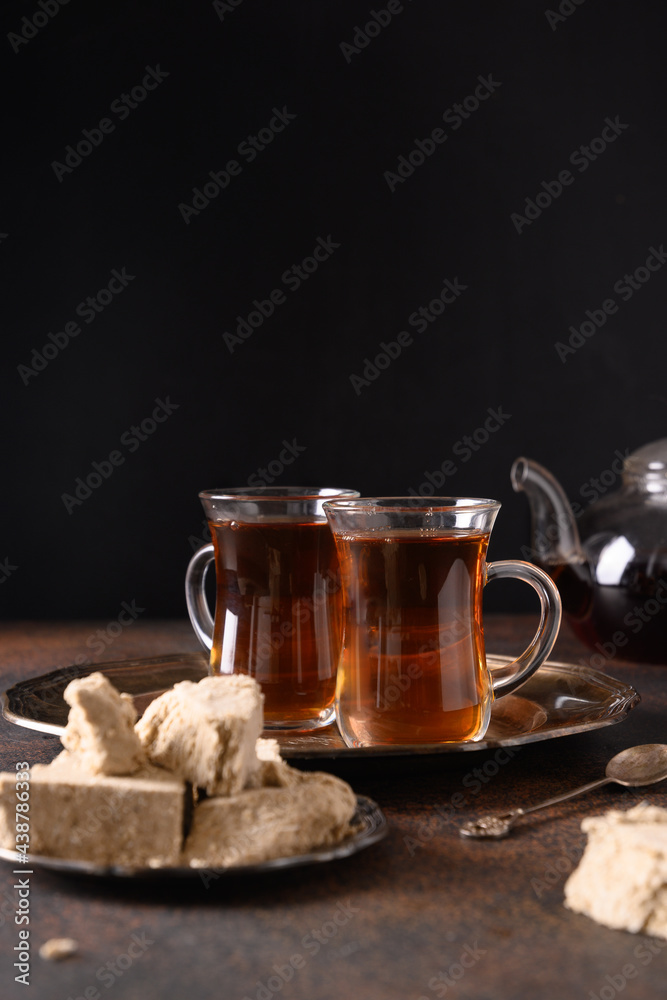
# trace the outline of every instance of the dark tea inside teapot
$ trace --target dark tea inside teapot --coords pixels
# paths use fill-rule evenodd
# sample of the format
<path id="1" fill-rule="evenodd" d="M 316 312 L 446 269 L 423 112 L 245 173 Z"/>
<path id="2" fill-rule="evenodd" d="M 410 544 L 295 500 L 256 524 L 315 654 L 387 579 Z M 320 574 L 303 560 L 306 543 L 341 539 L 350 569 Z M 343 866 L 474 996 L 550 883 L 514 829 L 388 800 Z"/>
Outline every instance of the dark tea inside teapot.
<path id="1" fill-rule="evenodd" d="M 529 558 L 548 572 L 557 584 L 568 621 L 579 638 L 601 658 L 591 658 L 592 666 L 603 666 L 605 661 L 616 659 L 667 664 L 667 438 L 642 447 L 624 460 L 620 489 L 601 498 L 582 511 L 579 505 L 571 505 L 559 483 L 544 467 L 522 456 L 513 463 L 511 477 L 514 490 L 527 493 L 532 517 L 532 545 Z"/>

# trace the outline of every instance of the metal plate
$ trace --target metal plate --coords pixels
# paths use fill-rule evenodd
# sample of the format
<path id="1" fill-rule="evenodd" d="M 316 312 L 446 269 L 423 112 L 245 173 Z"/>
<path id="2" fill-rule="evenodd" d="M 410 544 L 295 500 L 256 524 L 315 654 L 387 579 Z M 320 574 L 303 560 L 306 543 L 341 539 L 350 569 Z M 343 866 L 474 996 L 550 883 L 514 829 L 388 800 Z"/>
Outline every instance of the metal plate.
<path id="1" fill-rule="evenodd" d="M 83 861 L 29 854 L 26 863 L 17 862 L 17 852 L 0 847 L 0 858 L 13 864 L 16 870 L 31 870 L 38 867 L 62 873 L 86 876 L 159 880 L 171 878 L 201 878 L 206 885 L 219 876 L 228 877 L 261 874 L 278 869 L 297 867 L 325 862 L 350 856 L 381 840 L 387 834 L 388 826 L 386 818 L 375 802 L 364 796 L 357 796 L 357 808 L 351 822 L 356 831 L 336 845 L 317 848 L 306 854 L 277 858 L 257 864 L 225 867 L 196 868 L 186 867 L 132 868 L 120 866 L 105 866 Z"/>
<path id="2" fill-rule="evenodd" d="M 264 734 L 278 739 L 282 756 L 288 758 L 337 758 L 444 753 L 480 750 L 544 740 L 581 732 L 620 722 L 641 699 L 633 687 L 591 668 L 548 660 L 516 693 L 500 698 L 493 706 L 490 724 L 485 739 L 475 742 L 363 748 L 350 748 L 345 745 L 335 725 L 319 730 L 305 732 L 270 730 Z M 197 681 L 208 674 L 207 654 L 195 652 L 82 666 L 71 666 L 18 683 L 2 695 L 3 717 L 12 723 L 60 736 L 67 720 L 68 707 L 62 697 L 64 689 L 72 679 L 100 670 L 121 691 L 130 693 L 140 714 L 155 697 L 181 680 Z M 490 666 L 511 662 L 511 657 L 487 656 Z"/>

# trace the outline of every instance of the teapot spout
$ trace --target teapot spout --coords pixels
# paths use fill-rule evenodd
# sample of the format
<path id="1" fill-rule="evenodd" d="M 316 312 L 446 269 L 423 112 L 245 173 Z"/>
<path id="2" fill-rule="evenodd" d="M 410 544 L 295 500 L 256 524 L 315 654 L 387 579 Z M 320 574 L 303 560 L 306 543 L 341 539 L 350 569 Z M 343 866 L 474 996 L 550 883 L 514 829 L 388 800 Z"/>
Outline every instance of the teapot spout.
<path id="1" fill-rule="evenodd" d="M 532 525 L 532 550 L 535 561 L 545 567 L 581 563 L 583 558 L 578 529 L 568 500 L 558 481 L 541 465 L 524 457 L 518 457 L 511 467 L 511 480 L 514 491 L 525 491 L 530 505 Z"/>

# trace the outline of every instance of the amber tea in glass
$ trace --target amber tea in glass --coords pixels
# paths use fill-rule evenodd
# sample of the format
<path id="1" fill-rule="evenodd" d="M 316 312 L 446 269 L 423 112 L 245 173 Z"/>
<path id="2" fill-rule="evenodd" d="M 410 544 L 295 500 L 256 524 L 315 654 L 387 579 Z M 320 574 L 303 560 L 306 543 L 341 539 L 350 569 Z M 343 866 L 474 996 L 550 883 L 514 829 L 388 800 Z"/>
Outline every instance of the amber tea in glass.
<path id="1" fill-rule="evenodd" d="M 264 716 L 267 727 L 308 729 L 325 725 L 333 720 L 336 674 L 341 642 L 341 593 L 338 561 L 334 540 L 322 510 L 323 501 L 334 496 L 357 496 L 353 491 L 285 487 L 255 490 L 206 491 L 200 495 L 206 511 L 213 542 L 193 556 L 186 580 L 188 606 L 195 631 L 210 650 L 211 673 L 246 673 L 259 681 L 265 697 Z M 203 574 L 212 559 L 216 565 L 216 607 L 212 627 L 203 589 Z"/>
<path id="2" fill-rule="evenodd" d="M 514 690 L 534 672 L 553 647 L 560 620 L 560 599 L 549 576 L 530 564 L 514 560 L 486 564 L 486 553 L 491 529 L 500 505 L 494 501 L 468 498 L 377 498 L 333 501 L 325 505 L 338 549 L 343 593 L 343 644 L 338 673 L 336 709 L 339 728 L 348 746 L 456 743 L 482 739 L 487 729 L 493 697 Z M 486 662 L 482 616 L 482 591 L 489 578 L 515 576 L 531 584 L 540 596 L 544 619 L 530 648 L 516 661 L 491 675 Z"/>

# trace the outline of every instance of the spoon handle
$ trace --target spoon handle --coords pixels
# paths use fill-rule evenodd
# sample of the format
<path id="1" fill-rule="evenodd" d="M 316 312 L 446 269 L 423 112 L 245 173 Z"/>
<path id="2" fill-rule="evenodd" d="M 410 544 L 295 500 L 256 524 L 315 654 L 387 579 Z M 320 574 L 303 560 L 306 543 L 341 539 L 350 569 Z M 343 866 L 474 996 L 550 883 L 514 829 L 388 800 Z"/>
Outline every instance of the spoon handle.
<path id="1" fill-rule="evenodd" d="M 459 832 L 463 837 L 490 838 L 500 838 L 506 836 L 517 820 L 525 815 L 569 799 L 607 784 L 613 780 L 607 776 L 563 794 L 524 808 L 517 808 L 502 814 L 485 816 L 462 825 Z"/>
<path id="2" fill-rule="evenodd" d="M 549 806 L 557 804 L 598 788 L 610 783 L 611 779 L 607 776 L 577 788 L 569 792 L 551 798 L 533 806 L 526 807 L 521 810 L 521 815 L 525 815 Z"/>

